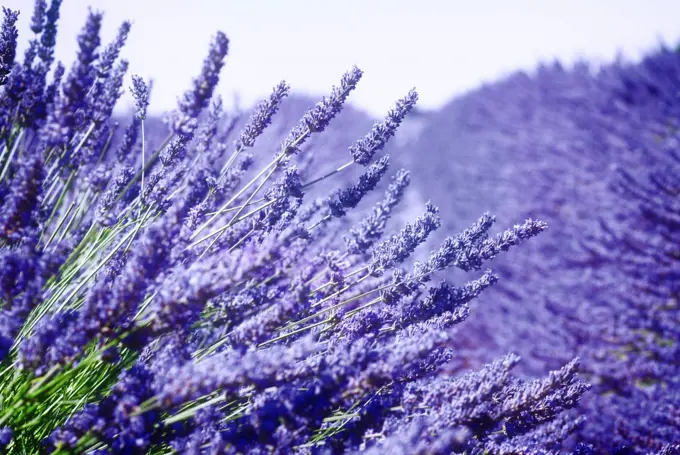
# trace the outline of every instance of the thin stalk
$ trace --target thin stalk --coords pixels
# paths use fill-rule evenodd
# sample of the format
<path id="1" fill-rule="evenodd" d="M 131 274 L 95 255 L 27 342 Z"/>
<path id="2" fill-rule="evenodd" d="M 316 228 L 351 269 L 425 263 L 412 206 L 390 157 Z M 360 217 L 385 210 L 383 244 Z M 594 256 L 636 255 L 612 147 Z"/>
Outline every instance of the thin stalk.
<path id="1" fill-rule="evenodd" d="M 242 188 L 230 199 L 207 221 L 202 225 L 197 228 L 190 238 L 191 241 L 196 238 L 198 234 L 211 224 L 216 219 L 235 201 L 249 189 L 253 185 L 265 175 L 273 166 L 274 170 L 278 164 L 285 155 L 286 154 L 281 154 L 278 158 L 274 160 L 265 167 L 255 176 L 251 180 L 251 181 Z"/>
<path id="2" fill-rule="evenodd" d="M 43 249 L 47 249 L 61 228 L 66 219 L 76 205 L 76 201 L 72 201 L 69 207 L 60 219 L 50 237 L 44 245 Z"/>
<path id="3" fill-rule="evenodd" d="M 200 260 L 214 245 L 219 239 L 225 230 L 234 224 L 238 221 L 238 217 L 247 203 L 258 193 L 268 180 L 275 171 L 276 167 L 273 167 L 269 173 L 258 186 L 243 206 L 237 212 L 227 224 L 227 225 L 220 229 L 220 231 L 215 238 L 205 250 L 201 254 L 196 260 Z"/>
<path id="4" fill-rule="evenodd" d="M 73 170 L 68 177 L 60 194 L 58 197 L 53 210 L 49 217 L 47 222 L 45 224 L 45 228 L 46 228 L 51 224 L 52 220 L 56 214 L 67 193 L 72 181 L 75 176 L 76 172 L 77 171 Z M 44 234 L 45 230 L 41 234 L 41 239 Z"/>
<path id="5" fill-rule="evenodd" d="M 308 128 L 304 133 L 299 136 L 291 145 L 282 151 L 280 155 L 264 168 L 247 184 L 242 188 L 228 201 L 206 222 L 198 228 L 190 238 L 192 241 L 203 230 L 213 222 L 227 208 L 265 174 L 272 167 L 276 168 L 284 157 L 288 156 L 288 151 L 293 148 L 303 140 L 308 135 L 312 133 Z"/>
<path id="6" fill-rule="evenodd" d="M 0 181 L 4 180 L 5 177 L 11 165 L 11 163 L 19 145 L 21 137 L 23 137 L 24 132 L 23 128 L 19 133 L 13 144 L 9 155 L 0 175 Z"/>
<path id="7" fill-rule="evenodd" d="M 145 163 L 145 134 L 144 119 L 141 119 L 141 128 L 142 156 L 142 163 Z M 140 194 L 142 194 L 144 189 L 144 166 L 142 166 L 141 173 L 141 187 Z"/>
<path id="8" fill-rule="evenodd" d="M 57 311 L 61 311 L 66 306 L 67 302 L 71 300 L 89 280 L 93 278 L 96 273 L 105 265 L 128 239 L 132 236 L 135 231 L 131 231 L 118 243 L 106 257 L 99 262 L 84 279 L 79 282 L 75 288 L 61 304 Z"/>

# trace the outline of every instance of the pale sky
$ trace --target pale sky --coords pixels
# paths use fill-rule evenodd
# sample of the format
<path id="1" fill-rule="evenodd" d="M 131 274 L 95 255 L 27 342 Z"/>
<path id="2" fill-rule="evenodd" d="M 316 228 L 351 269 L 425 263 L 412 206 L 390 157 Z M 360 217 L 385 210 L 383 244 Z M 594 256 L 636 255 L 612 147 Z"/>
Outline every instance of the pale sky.
<path id="1" fill-rule="evenodd" d="M 619 52 L 632 61 L 664 42 L 673 47 L 680 41 L 680 0 L 421 0 L 340 0 L 63 0 L 56 54 L 69 68 L 77 49 L 76 39 L 90 6 L 104 11 L 103 42 L 111 40 L 120 22 L 128 18 L 134 24 L 123 56 L 130 61 L 130 72 L 155 80 L 150 111 L 157 113 L 173 109 L 179 96 L 199 72 L 210 41 L 216 30 L 222 30 L 230 39 L 230 50 L 218 90 L 228 103 L 238 91 L 242 107 L 250 105 L 267 95 L 282 78 L 290 83 L 294 91 L 323 96 L 354 63 L 366 72 L 359 86 L 350 98 L 353 104 L 379 117 L 412 87 L 418 88 L 421 108 L 435 108 L 460 93 L 520 68 L 531 70 L 538 62 L 558 59 L 567 64 L 581 57 L 594 62 L 610 62 Z M 33 6 L 33 0 L 1 0 L 2 5 L 20 10 L 20 41 L 22 51 L 32 33 L 28 27 Z M 132 100 L 127 96 L 119 104 L 119 110 L 130 106 Z"/>

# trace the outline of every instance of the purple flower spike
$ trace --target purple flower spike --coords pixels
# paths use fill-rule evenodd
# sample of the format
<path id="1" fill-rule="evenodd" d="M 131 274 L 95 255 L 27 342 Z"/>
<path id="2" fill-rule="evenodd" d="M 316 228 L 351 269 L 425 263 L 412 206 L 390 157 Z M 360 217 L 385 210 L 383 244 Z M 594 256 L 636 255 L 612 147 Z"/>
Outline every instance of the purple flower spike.
<path id="1" fill-rule="evenodd" d="M 388 168 L 389 162 L 389 155 L 386 155 L 377 162 L 370 166 L 360 177 L 358 183 L 346 189 L 340 191 L 329 199 L 328 203 L 331 213 L 335 217 L 343 217 L 346 213 L 346 209 L 355 208 L 361 200 L 366 194 L 374 189 Z"/>
<path id="2" fill-rule="evenodd" d="M 97 69 L 100 77 L 106 77 L 113 67 L 114 63 L 117 59 L 123 46 L 124 46 L 131 28 L 131 23 L 127 21 L 124 21 L 119 28 L 116 37 L 112 43 L 111 43 L 104 49 L 97 65 Z"/>
<path id="3" fill-rule="evenodd" d="M 45 15 L 47 10 L 47 5 L 46 0 L 36 0 L 35 2 L 33 15 L 31 19 L 31 24 L 30 29 L 36 34 L 40 34 L 44 28 L 46 19 Z"/>
<path id="4" fill-rule="evenodd" d="M 223 32 L 218 32 L 210 47 L 209 53 L 203 64 L 201 75 L 193 81 L 193 89 L 186 92 L 179 102 L 178 110 L 173 114 L 172 121 L 172 128 L 175 133 L 184 136 L 191 135 L 197 127 L 197 119 L 202 110 L 207 106 L 215 88 L 219 80 L 219 74 L 224 64 L 224 58 L 227 56 L 229 41 L 227 37 Z"/>
<path id="5" fill-rule="evenodd" d="M 281 81 L 274 89 L 269 98 L 263 101 L 257 106 L 256 110 L 250 118 L 248 123 L 244 128 L 236 144 L 237 149 L 253 146 L 256 139 L 271 122 L 271 119 L 278 109 L 281 102 L 289 93 L 290 87 L 285 81 Z"/>
<path id="6" fill-rule="evenodd" d="M 39 156 L 23 160 L 12 181 L 11 192 L 3 202 L 2 212 L 0 214 L 0 239 L 12 243 L 18 242 L 26 232 L 37 220 L 35 219 L 40 205 L 42 189 L 41 187 L 45 172 L 42 160 Z"/>
<path id="7" fill-rule="evenodd" d="M 355 88 L 363 73 L 358 67 L 354 66 L 350 71 L 344 74 L 339 87 L 333 87 L 332 93 L 327 99 L 325 98 L 314 107 L 306 113 L 302 120 L 312 132 L 321 132 L 340 111 L 346 99 L 351 91 Z"/>
<path id="8" fill-rule="evenodd" d="M 401 200 L 406 189 L 410 182 L 410 175 L 408 171 L 401 169 L 397 173 L 385 193 L 383 200 L 374 207 L 372 213 L 359 224 L 350 230 L 348 235 L 344 237 L 348 252 L 352 254 L 360 254 L 365 252 L 382 236 L 384 229 L 393 209 Z"/>
<path id="9" fill-rule="evenodd" d="M 439 228 L 441 221 L 438 213 L 439 209 L 428 202 L 426 205 L 426 211 L 415 222 L 407 224 L 399 234 L 395 235 L 376 246 L 373 252 L 373 257 L 369 266 L 372 275 L 379 276 L 386 270 L 402 262 L 412 254 L 415 249 L 427 239 L 432 232 Z"/>
<path id="10" fill-rule="evenodd" d="M 354 66 L 351 70 L 344 74 L 339 87 L 333 86 L 331 94 L 328 98 L 324 98 L 313 107 L 306 112 L 301 120 L 293 129 L 283 143 L 283 151 L 288 154 L 292 154 L 296 153 L 309 136 L 309 132 L 321 132 L 341 110 L 350 92 L 354 89 L 361 78 L 363 73 L 358 67 Z"/>
<path id="11" fill-rule="evenodd" d="M 214 355 L 197 363 L 191 361 L 181 367 L 172 369 L 168 374 L 169 380 L 160 394 L 160 401 L 168 408 L 216 391 L 222 389 L 228 393 L 233 393 L 245 385 L 253 385 L 260 390 L 290 381 L 306 373 L 305 369 L 300 367 L 298 363 L 317 349 L 316 345 L 310 342 L 300 342 L 289 348 L 277 346 L 268 349 L 250 350 L 242 355 L 235 351 L 230 351 L 223 354 Z"/>
<path id="12" fill-rule="evenodd" d="M 58 105 L 50 117 L 46 132 L 48 143 L 57 146 L 66 144 L 79 130 L 85 117 L 85 113 L 89 111 L 87 103 L 88 93 L 95 79 L 95 71 L 93 65 L 98 56 L 97 49 L 100 43 L 99 34 L 103 15 L 99 12 L 90 11 L 85 26 L 78 38 L 79 47 L 78 58 L 74 64 L 64 84 L 63 90 L 63 97 L 59 99 Z"/>
<path id="13" fill-rule="evenodd" d="M 0 85 L 4 85 L 7 81 L 7 77 L 12 70 L 16 54 L 16 50 L 18 34 L 16 23 L 19 15 L 19 11 L 13 11 L 7 8 L 3 7 L 4 18 L 0 32 Z"/>
<path id="14" fill-rule="evenodd" d="M 0 429 L 0 451 L 4 451 L 11 441 L 12 439 L 13 433 L 10 427 L 4 427 Z"/>
<path id="15" fill-rule="evenodd" d="M 136 117 L 141 120 L 145 120 L 149 101 L 149 90 L 147 85 L 141 77 L 137 75 L 132 75 L 132 82 L 133 84 L 130 90 L 135 101 L 136 111 Z"/>
<path id="16" fill-rule="evenodd" d="M 42 61 L 49 67 L 54 59 L 54 47 L 56 43 L 57 27 L 57 22 L 59 18 L 59 9 L 63 0 L 52 0 L 49 7 L 46 12 L 45 24 L 40 39 L 40 44 L 39 55 Z"/>
<path id="17" fill-rule="evenodd" d="M 355 162 L 365 166 L 369 163 L 377 151 L 382 150 L 392 136 L 393 136 L 405 117 L 415 105 L 418 99 L 418 95 L 414 88 L 405 97 L 397 102 L 395 107 L 388 114 L 383 122 L 375 124 L 370 132 L 363 138 L 359 140 L 349 148 L 351 154 Z"/>

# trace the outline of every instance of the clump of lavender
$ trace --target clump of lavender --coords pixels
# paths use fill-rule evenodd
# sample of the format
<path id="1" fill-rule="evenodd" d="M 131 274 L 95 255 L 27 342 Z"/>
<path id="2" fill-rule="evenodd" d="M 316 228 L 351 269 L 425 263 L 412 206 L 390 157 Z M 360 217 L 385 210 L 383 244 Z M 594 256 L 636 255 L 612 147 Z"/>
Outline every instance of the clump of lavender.
<path id="1" fill-rule="evenodd" d="M 407 453 L 533 453 L 557 449 L 580 422 L 567 417 L 588 386 L 578 377 L 576 360 L 537 381 L 516 378 L 511 371 L 519 359 L 512 354 L 464 376 L 451 374 L 453 328 L 467 318 L 470 302 L 500 279 L 491 271 L 478 272 L 499 254 L 545 230 L 547 224 L 531 220 L 495 235 L 488 233 L 495 219 L 487 214 L 463 233 L 448 238 L 422 262 L 408 262 L 441 224 L 439 209 L 428 202 L 422 215 L 389 237 L 389 219 L 404 195 L 410 179 L 407 170 L 397 170 L 382 200 L 346 233 L 344 222 L 390 170 L 388 156 L 377 157 L 418 99 L 414 89 L 361 139 L 349 145 L 349 163 L 306 180 L 295 166 L 307 139 L 324 131 L 341 109 L 363 74 L 354 66 L 326 98 L 310 108 L 257 173 L 249 171 L 255 160 L 248 154 L 290 90 L 284 81 L 257 108 L 239 136 L 221 134 L 222 103 L 212 97 L 229 47 L 226 35 L 218 32 L 200 73 L 171 116 L 168 138 L 146 155 L 145 125 L 149 88 L 138 76 L 131 82 L 137 109 L 117 150 L 112 150 L 112 109 L 121 92 L 128 64 L 117 57 L 131 26 L 124 22 L 114 42 L 99 52 L 102 13 L 90 12 L 80 37 L 78 59 L 63 81 L 60 66 L 54 69 L 52 89 L 46 83 L 47 71 L 35 72 L 36 67 L 50 68 L 60 1 L 37 1 L 33 19 L 36 53 L 43 63 L 15 65 L 10 76 L 36 85 L 4 87 L 2 116 L 9 122 L 30 91 L 33 111 L 47 113 L 30 122 L 8 123 L 2 137 L 0 190 L 0 449 L 5 453 L 347 453 L 398 450 Z M 358 164 L 367 167 L 356 182 L 319 200 L 306 201 L 305 190 Z M 450 268 L 482 273 L 464 284 L 430 283 L 434 275 Z M 213 100 L 206 119 L 200 116 Z"/>

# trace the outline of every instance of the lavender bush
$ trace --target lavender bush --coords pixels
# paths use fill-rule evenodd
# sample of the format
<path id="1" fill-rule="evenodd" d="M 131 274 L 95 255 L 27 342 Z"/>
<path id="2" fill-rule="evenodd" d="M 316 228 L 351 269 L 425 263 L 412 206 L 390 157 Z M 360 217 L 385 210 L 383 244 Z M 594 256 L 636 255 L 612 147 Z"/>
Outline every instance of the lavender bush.
<path id="1" fill-rule="evenodd" d="M 441 225 L 439 209 L 427 202 L 421 215 L 389 234 L 390 220 L 411 183 L 407 170 L 391 171 L 389 157 L 380 153 L 417 101 L 417 92 L 409 91 L 365 136 L 348 145 L 347 163 L 312 176 L 305 160 L 309 144 L 333 122 L 363 74 L 352 67 L 320 102 L 309 108 L 280 144 L 264 157 L 253 147 L 290 92 L 284 81 L 256 108 L 240 132 L 223 122 L 222 102 L 213 93 L 230 46 L 225 34 L 216 33 L 200 73 L 167 119 L 169 133 L 157 147 L 151 147 L 144 130 L 152 87 L 138 76 L 131 81 L 137 109 L 117 142 L 110 113 L 124 89 L 128 63 L 117 58 L 131 27 L 124 22 L 113 42 L 102 47 L 98 34 L 104 15 L 91 10 L 78 40 L 78 57 L 69 72 L 52 57 L 61 0 L 37 0 L 32 20 L 33 37 L 21 63 L 15 62 L 17 13 L 5 9 L 0 46 L 2 69 L 0 180 L 0 450 L 6 453 L 152 453 L 385 453 L 552 453 L 582 421 L 566 415 L 589 387 L 578 377 L 578 361 L 568 361 L 540 380 L 519 379 L 511 372 L 520 359 L 511 353 L 462 376 L 449 368 L 455 327 L 468 316 L 469 303 L 500 278 L 485 268 L 491 259 L 545 230 L 547 224 L 531 219 L 499 233 L 490 233 L 495 218 L 487 214 L 416 261 L 414 254 Z M 475 274 L 465 284 L 433 283 L 433 275 L 451 268 Z M 389 181 L 382 197 L 362 217 L 349 216 L 381 182 Z M 334 185 L 332 177 L 363 166 L 360 176 L 349 185 Z M 304 194 L 323 185 L 326 196 L 308 200 Z"/>

